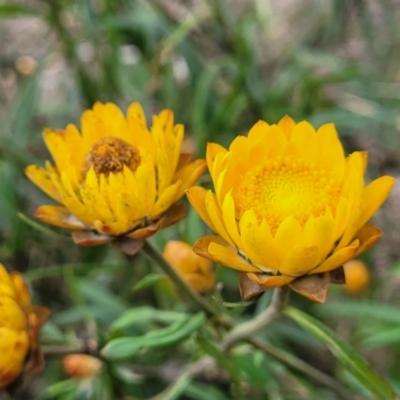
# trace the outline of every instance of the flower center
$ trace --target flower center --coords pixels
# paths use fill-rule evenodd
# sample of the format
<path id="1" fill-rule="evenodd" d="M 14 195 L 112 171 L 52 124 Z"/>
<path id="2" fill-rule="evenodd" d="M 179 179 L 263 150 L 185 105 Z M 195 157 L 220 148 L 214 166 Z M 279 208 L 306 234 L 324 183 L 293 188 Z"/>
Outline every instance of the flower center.
<path id="1" fill-rule="evenodd" d="M 266 217 L 273 235 L 282 221 L 289 216 L 294 216 L 303 226 L 311 215 L 315 217 L 325 213 L 326 207 L 330 207 L 334 214 L 336 210 L 336 205 L 339 199 L 340 188 L 330 176 L 327 171 L 303 160 L 292 160 L 288 158 L 278 158 L 266 162 L 248 171 L 242 176 L 241 181 L 235 194 L 235 201 L 239 219 L 245 211 L 252 208 L 260 221 Z"/>
<path id="2" fill-rule="evenodd" d="M 97 175 L 103 174 L 107 176 L 111 173 L 116 174 L 122 171 L 124 166 L 125 165 L 134 172 L 140 164 L 141 158 L 138 150 L 126 142 L 118 138 L 112 137 L 101 138 L 96 144 L 95 143 L 87 155 L 82 170 L 82 175 L 85 176 L 89 169 L 92 167 Z"/>

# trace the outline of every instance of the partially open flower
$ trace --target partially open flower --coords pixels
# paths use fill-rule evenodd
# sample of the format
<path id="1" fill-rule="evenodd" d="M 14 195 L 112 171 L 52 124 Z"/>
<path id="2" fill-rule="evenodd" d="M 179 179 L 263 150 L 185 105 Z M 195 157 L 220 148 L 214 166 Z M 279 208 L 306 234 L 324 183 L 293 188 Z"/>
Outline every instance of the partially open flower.
<path id="1" fill-rule="evenodd" d="M 132 255 L 143 245 L 143 239 L 153 234 L 161 228 L 171 225 L 185 216 L 185 211 L 182 205 L 177 203 L 186 189 L 200 177 L 206 168 L 205 160 L 199 159 L 190 163 L 190 155 L 180 153 L 184 132 L 182 124 L 174 125 L 173 113 L 168 109 L 153 117 L 152 128 L 148 129 L 142 108 L 138 103 L 134 103 L 129 107 L 126 118 L 116 105 L 96 103 L 92 109 L 84 112 L 81 119 L 81 134 L 75 125 L 68 125 L 65 130 L 44 130 L 44 139 L 56 164 L 55 168 L 47 161 L 45 168 L 32 165 L 26 168 L 26 175 L 47 194 L 62 205 L 46 205 L 39 207 L 36 213 L 37 218 L 47 223 L 73 230 L 73 239 L 78 244 L 87 246 L 102 244 L 113 241 L 124 251 Z"/>
<path id="2" fill-rule="evenodd" d="M 165 258 L 191 288 L 197 292 L 202 293 L 206 292 L 214 286 L 215 282 L 215 275 L 212 267 L 212 263 L 208 260 L 199 256 L 193 252 L 192 247 L 185 243 L 180 241 L 169 241 L 165 246 L 163 254 Z"/>
<path id="3" fill-rule="evenodd" d="M 2 264 L 0 264 L 0 392 L 5 389 L 19 377 L 25 374 L 32 374 L 41 370 L 43 366 L 43 355 L 40 353 L 38 340 L 41 327 L 48 318 L 49 313 L 47 308 L 31 305 L 29 292 L 26 284 L 21 275 L 16 272 L 8 273 Z"/>
<path id="4" fill-rule="evenodd" d="M 355 152 L 345 158 L 343 148 L 333 124 L 322 125 L 317 131 L 307 122 L 295 123 L 291 118 L 285 117 L 276 125 L 269 125 L 263 121 L 256 123 L 246 137 L 240 136 L 233 141 L 228 150 L 217 144 L 209 144 L 207 151 L 207 163 L 215 188 L 215 193 L 197 186 L 187 190 L 189 200 L 200 216 L 219 236 L 204 236 L 195 243 L 194 251 L 204 257 L 241 271 L 240 286 L 242 296 L 246 298 L 255 295 L 268 288 L 288 285 L 297 292 L 313 300 L 324 302 L 330 282 L 343 283 L 344 277 L 342 265 L 374 244 L 381 236 L 381 230 L 366 223 L 386 199 L 394 183 L 394 178 L 385 175 L 365 186 L 364 175 L 367 163 L 366 152 Z"/>

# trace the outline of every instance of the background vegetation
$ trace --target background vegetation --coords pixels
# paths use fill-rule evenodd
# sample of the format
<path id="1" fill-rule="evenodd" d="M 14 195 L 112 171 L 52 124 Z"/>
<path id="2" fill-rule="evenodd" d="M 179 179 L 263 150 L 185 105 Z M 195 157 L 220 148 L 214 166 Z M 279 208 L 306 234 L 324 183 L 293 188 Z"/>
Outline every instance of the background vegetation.
<path id="1" fill-rule="evenodd" d="M 28 0 L 0 2 L 0 260 L 10 269 L 21 270 L 31 285 L 37 303 L 50 307 L 53 315 L 42 333 L 47 365 L 43 373 L 28 382 L 19 399 L 231 399 L 390 399 L 364 383 L 372 377 L 357 377 L 348 360 L 337 350 L 334 357 L 323 342 L 335 343 L 318 332 L 308 332 L 287 318 L 279 320 L 258 335 L 273 349 L 263 351 L 243 342 L 229 357 L 217 348 L 214 340 L 219 334 L 212 325 L 201 322 L 202 328 L 162 347 L 147 346 L 128 359 L 106 360 L 104 373 L 89 384 L 67 379 L 62 369 L 61 358 L 53 346 L 72 347 L 95 340 L 101 348 L 112 338 L 124 335 L 137 336 L 189 318 L 194 325 L 203 318 L 189 303 L 177 295 L 166 280 L 161 278 L 156 267 L 140 255 L 128 261 L 112 246 L 85 249 L 72 245 L 68 233 L 41 226 L 31 219 L 36 207 L 49 200 L 24 177 L 23 168 L 30 163 L 42 164 L 49 156 L 40 134 L 44 126 L 63 127 L 68 123 L 79 123 L 80 113 L 96 101 L 114 101 L 125 110 L 130 101 L 141 101 L 148 117 L 164 108 L 172 108 L 177 121 L 186 124 L 186 147 L 203 157 L 208 140 L 228 144 L 236 135 L 245 133 L 258 118 L 274 123 L 287 113 L 297 120 L 308 119 L 316 126 L 334 121 L 349 152 L 355 149 L 369 150 L 368 181 L 379 174 L 399 174 L 400 138 L 400 26 L 400 2 L 393 0 L 268 0 Z M 400 394 L 400 245 L 400 194 L 397 188 L 376 218 L 386 237 L 364 257 L 371 275 L 371 282 L 364 292 L 352 297 L 340 287 L 333 287 L 326 305 L 316 305 L 293 294 L 290 303 L 323 322 L 366 358 L 375 371 Z M 268 291 L 253 305 L 240 304 L 236 273 L 216 265 L 219 291 L 213 297 L 226 314 L 240 321 L 262 312 L 270 300 Z M 192 244 L 206 229 L 192 210 L 186 220 L 156 235 L 152 240 L 161 251 L 167 240 L 179 238 Z M 197 378 L 176 380 L 191 363 L 207 353 L 218 362 Z M 325 383 L 315 371 L 334 378 Z M 172 390 L 155 397 L 172 384 Z M 230 308 L 221 302 L 238 303 Z"/>

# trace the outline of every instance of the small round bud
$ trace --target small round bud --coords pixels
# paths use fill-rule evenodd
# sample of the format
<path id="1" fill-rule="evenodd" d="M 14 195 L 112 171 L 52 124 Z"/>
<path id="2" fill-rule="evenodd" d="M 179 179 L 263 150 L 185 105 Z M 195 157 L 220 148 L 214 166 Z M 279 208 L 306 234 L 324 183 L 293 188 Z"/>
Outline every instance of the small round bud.
<path id="1" fill-rule="evenodd" d="M 357 294 L 363 291 L 368 285 L 370 281 L 370 274 L 368 269 L 366 265 L 363 261 L 359 260 L 351 260 L 344 264 L 344 268 L 346 281 L 344 288 L 349 294 Z"/>
<path id="2" fill-rule="evenodd" d="M 71 378 L 83 379 L 92 378 L 100 372 L 102 368 L 102 362 L 98 359 L 89 355 L 81 354 L 71 354 L 64 357 L 63 362 L 64 370 L 66 374 Z"/>

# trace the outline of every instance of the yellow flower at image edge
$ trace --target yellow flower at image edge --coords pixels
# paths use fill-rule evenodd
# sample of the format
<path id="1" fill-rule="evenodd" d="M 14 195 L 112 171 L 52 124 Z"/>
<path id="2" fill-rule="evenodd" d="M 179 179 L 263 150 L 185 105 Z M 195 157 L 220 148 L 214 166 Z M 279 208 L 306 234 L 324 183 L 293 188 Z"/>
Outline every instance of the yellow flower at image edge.
<path id="1" fill-rule="evenodd" d="M 207 149 L 207 163 L 216 192 L 199 187 L 188 188 L 187 195 L 192 205 L 207 225 L 219 235 L 202 236 L 195 244 L 194 251 L 201 256 L 242 272 L 239 281 L 242 297 L 247 298 L 260 293 L 265 289 L 287 285 L 297 292 L 315 301 L 324 302 L 330 282 L 343 283 L 345 278 L 342 265 L 374 244 L 383 235 L 378 228 L 367 223 L 387 197 L 395 181 L 391 176 L 383 176 L 366 185 L 363 180 L 368 158 L 366 152 L 354 152 L 346 158 L 343 148 L 333 124 L 322 125 L 317 131 L 307 122 L 295 123 L 291 118 L 285 117 L 276 125 L 270 125 L 263 121 L 257 122 L 246 136 L 236 137 L 228 149 L 212 142 Z"/>
<path id="2" fill-rule="evenodd" d="M 182 205 L 177 202 L 188 188 L 201 176 L 206 168 L 205 160 L 199 159 L 190 163 L 190 154 L 181 153 L 184 129 L 180 124 L 174 125 L 173 112 L 168 109 L 153 117 L 152 128 L 148 129 L 144 113 L 138 102 L 130 105 L 126 118 L 117 105 L 96 103 L 92 109 L 84 112 L 81 119 L 81 132 L 73 125 L 68 125 L 65 130 L 57 130 L 45 129 L 44 134 L 45 142 L 55 162 L 55 168 L 47 161 L 44 168 L 33 165 L 27 167 L 26 173 L 30 180 L 61 205 L 45 205 L 38 208 L 36 215 L 40 220 L 56 226 L 73 230 L 73 239 L 77 244 L 89 246 L 102 244 L 113 241 L 126 253 L 133 254 L 143 245 L 143 240 L 160 229 L 177 222 L 185 216 L 185 211 Z"/>
<path id="3" fill-rule="evenodd" d="M 32 374 L 40 371 L 43 366 L 43 357 L 39 349 L 39 338 L 40 328 L 48 318 L 49 312 L 47 308 L 31 305 L 29 292 L 25 282 L 19 273 L 13 272 L 8 274 L 3 265 L 0 263 L 0 392 L 6 389 L 20 376 L 26 374 Z"/>

